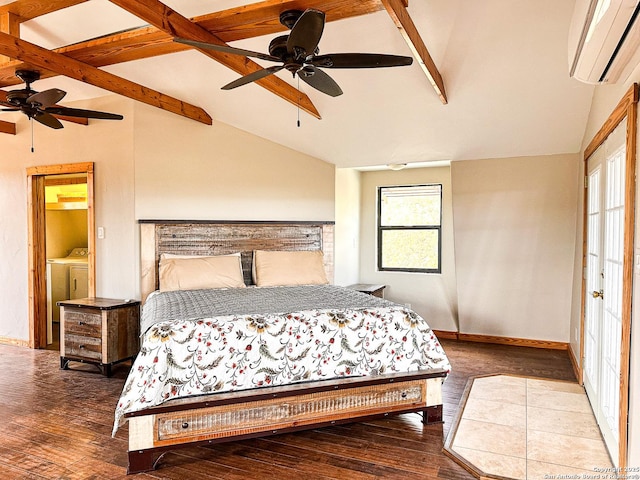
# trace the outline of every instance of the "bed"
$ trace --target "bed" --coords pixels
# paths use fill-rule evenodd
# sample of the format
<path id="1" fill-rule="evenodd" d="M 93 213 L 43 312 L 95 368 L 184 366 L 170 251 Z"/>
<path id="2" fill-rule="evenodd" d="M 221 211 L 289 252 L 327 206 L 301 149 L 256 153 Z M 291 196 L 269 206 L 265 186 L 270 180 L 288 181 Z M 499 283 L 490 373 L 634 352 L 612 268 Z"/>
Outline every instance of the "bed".
<path id="1" fill-rule="evenodd" d="M 438 341 L 426 322 L 411 310 L 385 300 L 331 284 L 333 272 L 333 223 L 323 222 L 195 222 L 141 221 L 141 264 L 143 311 L 141 322 L 141 349 L 128 376 L 116 408 L 114 432 L 125 422 L 129 423 L 129 474 L 152 470 L 163 453 L 181 446 L 221 442 L 354 421 L 396 413 L 421 412 L 424 424 L 442 422 L 442 383 L 451 367 Z"/>

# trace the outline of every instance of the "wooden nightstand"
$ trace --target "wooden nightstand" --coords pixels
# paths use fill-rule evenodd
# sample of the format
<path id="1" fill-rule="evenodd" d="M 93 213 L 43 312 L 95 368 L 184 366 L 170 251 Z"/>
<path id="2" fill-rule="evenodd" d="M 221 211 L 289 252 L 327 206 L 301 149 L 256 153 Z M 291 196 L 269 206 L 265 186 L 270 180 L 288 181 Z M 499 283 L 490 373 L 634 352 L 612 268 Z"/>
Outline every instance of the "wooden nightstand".
<path id="1" fill-rule="evenodd" d="M 352 289 L 359 291 L 363 293 L 369 294 L 380 298 L 384 298 L 384 290 L 386 287 L 386 285 L 372 284 L 354 284 L 346 287 Z"/>
<path id="2" fill-rule="evenodd" d="M 85 298 L 56 302 L 60 307 L 60 365 L 62 369 L 68 369 L 69 361 L 76 361 L 94 364 L 98 366 L 106 376 L 111 376 L 111 366 L 116 363 L 133 358 L 137 355 L 139 348 L 139 330 L 140 302 L 101 298 Z"/>

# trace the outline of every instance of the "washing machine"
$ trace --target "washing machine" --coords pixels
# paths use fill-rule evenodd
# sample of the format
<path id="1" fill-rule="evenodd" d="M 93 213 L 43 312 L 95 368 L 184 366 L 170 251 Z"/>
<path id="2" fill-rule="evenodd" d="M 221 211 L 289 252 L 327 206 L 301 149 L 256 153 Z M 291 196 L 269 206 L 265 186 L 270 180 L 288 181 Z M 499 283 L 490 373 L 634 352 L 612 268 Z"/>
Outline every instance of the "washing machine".
<path id="1" fill-rule="evenodd" d="M 52 323 L 60 321 L 60 311 L 57 305 L 58 301 L 76 298 L 83 298 L 88 296 L 88 251 L 86 247 L 79 247 L 73 249 L 67 257 L 48 259 L 46 267 L 47 285 L 47 344 L 53 343 Z"/>

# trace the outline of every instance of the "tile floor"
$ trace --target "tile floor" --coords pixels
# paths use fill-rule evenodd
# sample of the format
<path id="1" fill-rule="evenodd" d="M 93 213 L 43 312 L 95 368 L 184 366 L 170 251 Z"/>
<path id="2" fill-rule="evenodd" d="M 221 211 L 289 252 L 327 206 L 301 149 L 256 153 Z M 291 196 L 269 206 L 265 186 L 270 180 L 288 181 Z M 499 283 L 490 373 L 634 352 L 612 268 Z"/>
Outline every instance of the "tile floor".
<path id="1" fill-rule="evenodd" d="M 500 375 L 475 378 L 461 416 L 445 448 L 456 456 L 473 465 L 484 474 L 521 480 L 538 479 L 550 480 L 562 478 L 588 478 L 596 473 L 595 468 L 612 467 L 611 462 L 583 388 L 574 383 Z"/>

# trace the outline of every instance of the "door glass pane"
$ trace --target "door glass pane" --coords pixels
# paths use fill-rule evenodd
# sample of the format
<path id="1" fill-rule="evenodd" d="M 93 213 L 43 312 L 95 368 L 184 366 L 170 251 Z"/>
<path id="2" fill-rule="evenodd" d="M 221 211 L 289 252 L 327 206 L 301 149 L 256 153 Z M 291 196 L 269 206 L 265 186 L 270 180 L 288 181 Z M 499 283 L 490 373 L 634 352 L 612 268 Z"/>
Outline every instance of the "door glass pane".
<path id="1" fill-rule="evenodd" d="M 624 187 L 625 165 L 625 145 L 609 153 L 607 160 L 606 198 L 605 213 L 604 278 L 604 307 L 602 315 L 602 336 L 600 390 L 602 412 L 615 441 L 618 441 L 619 390 L 620 354 L 620 347 L 622 316 L 622 286 L 623 282 L 624 234 Z"/>
<path id="2" fill-rule="evenodd" d="M 601 234 L 601 214 L 600 193 L 601 169 L 598 167 L 589 174 L 588 185 L 587 250 L 587 273 L 586 278 L 587 286 L 585 325 L 585 356 L 584 365 L 585 377 L 595 391 L 597 390 L 599 377 L 598 372 L 598 341 L 601 312 L 601 299 L 593 297 L 592 292 L 598 292 L 601 288 L 600 246 Z"/>

